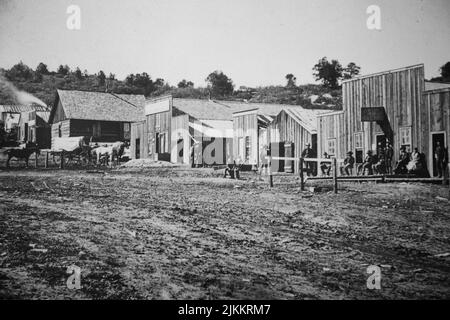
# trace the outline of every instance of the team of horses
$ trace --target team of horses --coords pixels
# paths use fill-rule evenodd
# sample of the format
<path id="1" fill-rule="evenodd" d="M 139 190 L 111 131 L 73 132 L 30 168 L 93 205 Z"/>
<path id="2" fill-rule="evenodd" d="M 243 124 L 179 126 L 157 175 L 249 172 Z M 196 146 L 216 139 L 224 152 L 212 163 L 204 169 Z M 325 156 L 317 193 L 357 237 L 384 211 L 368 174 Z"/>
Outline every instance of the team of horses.
<path id="1" fill-rule="evenodd" d="M 65 156 L 66 160 L 71 160 L 77 157 L 87 164 L 92 164 L 98 166 L 104 165 L 105 166 L 111 166 L 120 162 L 126 147 L 128 147 L 128 143 L 120 141 L 115 142 L 109 145 L 101 145 L 89 143 L 87 139 L 82 138 L 80 141 L 80 146 L 74 150 L 70 151 L 66 151 L 62 150 Z M 28 142 L 17 148 L 9 149 L 3 152 L 7 155 L 6 167 L 9 167 L 10 161 L 13 157 L 19 160 L 24 160 L 26 164 L 26 167 L 28 167 L 29 158 L 34 152 L 37 157 L 40 153 L 40 150 L 37 144 L 32 142 Z M 61 159 L 64 161 L 62 156 Z"/>

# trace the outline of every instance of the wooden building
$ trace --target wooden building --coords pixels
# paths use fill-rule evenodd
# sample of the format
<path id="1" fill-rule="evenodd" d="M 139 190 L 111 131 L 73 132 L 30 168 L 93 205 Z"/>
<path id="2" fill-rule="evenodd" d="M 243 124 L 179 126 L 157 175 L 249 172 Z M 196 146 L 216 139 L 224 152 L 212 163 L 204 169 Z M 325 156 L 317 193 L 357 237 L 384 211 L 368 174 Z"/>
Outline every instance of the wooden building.
<path id="1" fill-rule="evenodd" d="M 19 133 L 18 137 L 20 141 L 25 142 L 33 142 L 37 144 L 40 149 L 45 149 L 50 148 L 51 144 L 51 129 L 49 123 L 48 124 L 49 119 L 50 111 L 34 111 L 22 112 L 21 114 L 19 124 Z"/>
<path id="2" fill-rule="evenodd" d="M 316 149 L 316 115 L 330 109 L 306 109 L 300 106 L 285 105 L 277 104 L 250 103 L 245 106 L 241 104 L 235 106 L 240 110 L 233 113 L 234 131 L 234 138 L 233 142 L 234 148 L 233 156 L 242 162 L 256 167 L 261 161 L 260 156 L 262 147 L 269 146 L 274 143 L 293 143 L 295 155 L 299 156 L 307 143 L 311 143 L 315 151 Z M 235 105 L 232 101 L 229 105 Z"/>
<path id="3" fill-rule="evenodd" d="M 317 116 L 322 113 L 329 112 L 329 109 L 307 109 L 300 107 L 292 107 L 288 108 L 284 108 L 274 119 L 270 124 L 268 132 L 269 133 L 268 140 L 271 143 L 283 143 L 286 147 L 285 151 L 287 152 L 287 146 L 290 149 L 289 154 L 285 154 L 285 156 L 300 158 L 307 144 L 310 144 L 313 151 L 317 156 Z M 298 172 L 298 166 L 293 167 L 291 162 L 289 172 Z M 286 166 L 284 171 L 289 171 Z M 290 163 L 289 161 L 285 163 Z"/>
<path id="4" fill-rule="evenodd" d="M 55 137 L 62 137 L 85 136 L 92 137 L 92 141 L 101 142 L 130 141 L 131 135 L 131 123 L 143 120 L 143 114 L 145 99 L 144 95 L 116 94 L 104 92 L 98 92 L 63 90 L 57 90 L 54 104 L 50 114 L 49 121 L 51 128 L 52 145 Z"/>
<path id="5" fill-rule="evenodd" d="M 379 153 L 379 149 L 385 147 L 386 138 L 392 142 L 394 150 L 393 165 L 398 159 L 399 151 L 402 146 L 406 147 L 409 151 L 416 147 L 427 155 L 428 165 L 430 173 L 432 168 L 432 137 L 438 133 L 444 133 L 445 141 L 448 135 L 440 130 L 445 126 L 444 121 L 448 114 L 449 105 L 446 99 L 446 88 L 429 91 L 432 84 L 427 84 L 424 80 L 424 66 L 421 64 L 413 66 L 359 77 L 344 81 L 342 85 L 343 111 L 324 114 L 318 116 L 318 150 L 320 154 L 326 152 L 339 158 L 344 158 L 348 151 L 353 151 L 357 163 L 361 163 L 367 150 L 371 150 L 375 153 Z M 429 111 L 434 110 L 434 115 Z"/>
<path id="6" fill-rule="evenodd" d="M 219 164 L 225 164 L 231 161 L 232 139 L 232 116 L 233 108 L 223 103 L 211 100 L 187 99 L 174 98 L 170 95 L 147 100 L 145 107 L 145 120 L 132 124 L 131 135 L 131 152 L 133 158 L 149 158 L 199 166 Z"/>

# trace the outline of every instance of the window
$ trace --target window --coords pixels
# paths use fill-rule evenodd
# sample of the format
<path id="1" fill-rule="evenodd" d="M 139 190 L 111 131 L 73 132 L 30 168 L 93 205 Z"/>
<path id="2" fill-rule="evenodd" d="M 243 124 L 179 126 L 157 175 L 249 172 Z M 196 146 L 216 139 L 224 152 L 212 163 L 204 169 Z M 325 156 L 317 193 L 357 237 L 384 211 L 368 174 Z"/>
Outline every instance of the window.
<path id="1" fill-rule="evenodd" d="M 331 156 L 334 156 L 336 152 L 336 139 L 328 139 L 327 146 L 328 146 L 327 151 L 328 149 L 327 153 Z"/>
<path id="2" fill-rule="evenodd" d="M 126 132 L 130 131 L 130 123 L 124 123 L 124 127 L 123 127 L 125 132 Z"/>
<path id="3" fill-rule="evenodd" d="M 355 145 L 355 149 L 363 149 L 363 132 L 357 132 L 359 133 L 355 133 L 354 137 Z"/>
<path id="4" fill-rule="evenodd" d="M 404 146 L 408 148 L 412 147 L 411 146 L 411 127 L 401 127 L 400 130 L 400 146 Z"/>
<path id="5" fill-rule="evenodd" d="M 245 160 L 248 161 L 250 160 L 250 138 L 251 137 L 247 136 L 245 138 Z"/>

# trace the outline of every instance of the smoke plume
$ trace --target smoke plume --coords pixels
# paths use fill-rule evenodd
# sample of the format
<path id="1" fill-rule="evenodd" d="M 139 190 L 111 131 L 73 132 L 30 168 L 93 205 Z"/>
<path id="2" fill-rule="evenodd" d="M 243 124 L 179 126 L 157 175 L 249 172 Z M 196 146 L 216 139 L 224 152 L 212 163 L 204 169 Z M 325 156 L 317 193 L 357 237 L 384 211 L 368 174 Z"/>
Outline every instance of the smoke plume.
<path id="1" fill-rule="evenodd" d="M 12 97 L 17 104 L 24 105 L 29 105 L 33 103 L 46 107 L 48 106 L 42 101 L 36 97 L 31 94 L 24 91 L 18 89 L 2 75 L 0 75 L 0 91 L 6 92 L 8 95 Z"/>

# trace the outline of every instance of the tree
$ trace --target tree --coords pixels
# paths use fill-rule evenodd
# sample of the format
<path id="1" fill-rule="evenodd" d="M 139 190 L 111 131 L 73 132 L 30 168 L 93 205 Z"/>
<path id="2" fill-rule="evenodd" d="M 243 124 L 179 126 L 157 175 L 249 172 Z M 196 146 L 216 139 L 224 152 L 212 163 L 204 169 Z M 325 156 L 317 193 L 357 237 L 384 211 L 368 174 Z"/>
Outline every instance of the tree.
<path id="1" fill-rule="evenodd" d="M 64 76 L 69 74 L 70 70 L 70 68 L 66 65 L 60 65 L 57 70 L 57 73 Z"/>
<path id="2" fill-rule="evenodd" d="M 97 77 L 99 87 L 100 86 L 104 86 L 105 84 L 106 77 L 105 73 L 101 70 L 100 70 L 96 77 Z"/>
<path id="3" fill-rule="evenodd" d="M 353 62 L 350 62 L 347 66 L 343 71 L 343 78 L 346 79 L 350 79 L 359 75 L 360 73 L 360 69 L 362 69 Z"/>
<path id="4" fill-rule="evenodd" d="M 216 97 L 224 97 L 229 95 L 233 93 L 234 86 L 232 80 L 221 71 L 216 70 L 207 76 L 206 81 L 208 83 L 208 87 L 211 91 L 212 95 Z"/>
<path id="5" fill-rule="evenodd" d="M 48 75 L 49 73 L 49 71 L 47 65 L 41 62 L 41 64 L 40 62 L 36 68 L 36 73 L 40 74 L 41 75 Z"/>
<path id="6" fill-rule="evenodd" d="M 450 61 L 449 61 L 440 68 L 441 75 L 443 79 L 444 82 L 450 82 Z"/>
<path id="7" fill-rule="evenodd" d="M 26 65 L 21 61 L 20 62 L 12 67 L 6 74 L 6 75 L 10 80 L 21 79 L 25 80 L 29 80 L 33 78 L 33 70 Z"/>
<path id="8" fill-rule="evenodd" d="M 125 80 L 125 83 L 130 86 L 133 86 L 135 79 L 135 75 L 133 74 L 131 74 L 127 76 Z"/>
<path id="9" fill-rule="evenodd" d="M 290 87 L 296 87 L 296 77 L 292 74 L 287 74 L 285 77 L 287 81 L 287 85 L 285 86 Z"/>
<path id="10" fill-rule="evenodd" d="M 194 83 L 190 81 L 188 81 L 184 79 L 178 83 L 178 88 L 192 88 L 194 87 Z"/>
<path id="11" fill-rule="evenodd" d="M 115 74 L 110 73 L 108 77 L 109 80 L 115 80 Z"/>
<path id="12" fill-rule="evenodd" d="M 335 89 L 339 87 L 339 81 L 342 77 L 343 69 L 341 64 L 337 60 L 333 60 L 332 59 L 330 63 L 325 56 L 313 67 L 313 74 L 316 80 L 322 81 L 323 85 L 329 88 Z"/>
<path id="13" fill-rule="evenodd" d="M 83 77 L 83 75 L 79 67 L 77 67 L 74 73 L 75 77 L 79 80 L 81 80 Z"/>

